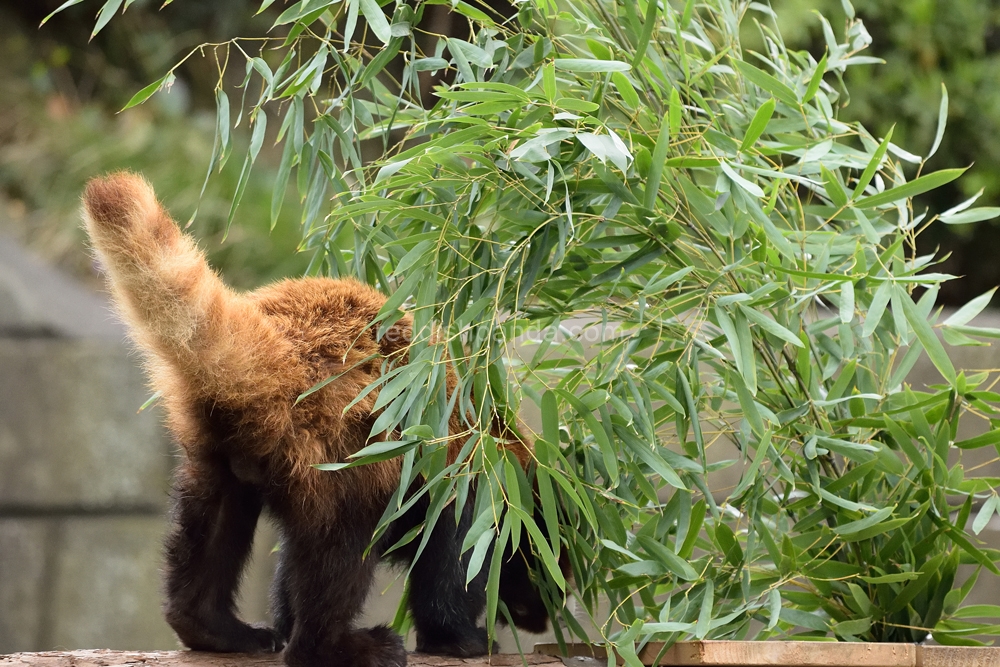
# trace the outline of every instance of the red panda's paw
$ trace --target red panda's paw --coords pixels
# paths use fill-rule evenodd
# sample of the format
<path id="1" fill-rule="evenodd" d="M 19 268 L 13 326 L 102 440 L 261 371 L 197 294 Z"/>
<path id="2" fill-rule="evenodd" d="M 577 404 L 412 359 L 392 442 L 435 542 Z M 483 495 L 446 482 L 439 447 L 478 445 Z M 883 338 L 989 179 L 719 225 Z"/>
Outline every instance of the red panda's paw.
<path id="1" fill-rule="evenodd" d="M 183 644 L 193 650 L 200 651 L 234 653 L 271 653 L 280 651 L 285 643 L 273 628 L 262 625 L 252 625 L 242 622 L 230 613 L 207 613 L 193 614 L 180 612 L 167 606 L 167 619 Z"/>
<path id="2" fill-rule="evenodd" d="M 407 661 L 407 655 L 401 637 L 386 626 L 380 625 L 360 632 L 367 635 L 371 643 L 366 656 L 359 656 L 362 660 L 356 664 L 374 667 L 406 667 Z"/>
<path id="3" fill-rule="evenodd" d="M 249 648 L 242 652 L 259 653 L 272 653 L 279 652 L 283 649 L 285 642 L 281 635 L 275 629 L 263 624 L 255 624 L 250 625 L 252 632 L 249 633 L 247 645 Z"/>

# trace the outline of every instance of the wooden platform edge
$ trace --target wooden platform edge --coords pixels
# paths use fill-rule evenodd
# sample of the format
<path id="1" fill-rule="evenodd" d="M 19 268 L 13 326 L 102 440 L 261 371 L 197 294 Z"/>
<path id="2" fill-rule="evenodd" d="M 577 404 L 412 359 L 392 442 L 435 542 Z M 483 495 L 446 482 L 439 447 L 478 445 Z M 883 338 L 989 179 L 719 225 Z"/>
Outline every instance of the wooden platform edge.
<path id="1" fill-rule="evenodd" d="M 926 646 L 913 644 L 781 641 L 753 642 L 707 640 L 703 641 L 679 642 L 664 651 L 664 644 L 659 642 L 649 643 L 638 655 L 643 664 L 652 667 L 853 667 L 857 666 L 870 667 L 1000 667 L 1000 648 Z M 604 661 L 608 653 L 601 647 L 575 644 L 567 647 L 570 657 L 585 656 Z M 557 656 L 561 654 L 557 644 L 537 644 L 534 651 L 542 655 Z"/>
<path id="2" fill-rule="evenodd" d="M 920 646 L 917 657 L 917 667 L 1000 667 L 1000 647 L 959 647 L 937 646 Z"/>
<path id="3" fill-rule="evenodd" d="M 676 643 L 664 652 L 662 643 L 650 643 L 638 654 L 643 663 L 653 667 L 1000 667 L 1000 648 L 925 646 L 901 644 L 812 642 L 791 641 L 781 642 L 692 641 Z M 179 651 L 142 652 L 138 651 L 82 650 L 0 655 L 0 667 L 284 667 L 279 654 L 220 654 Z M 561 658 L 557 644 L 537 644 L 532 655 L 502 654 L 484 658 L 466 659 L 410 654 L 409 667 L 516 667 L 526 664 L 532 667 L 562 667 L 566 665 L 586 665 L 587 661 L 578 659 L 588 657 L 604 663 L 608 657 L 601 646 L 570 645 L 568 659 Z"/>
<path id="4" fill-rule="evenodd" d="M 99 650 L 81 650 L 77 651 L 57 651 L 0 655 L 0 667 L 285 667 L 279 654 L 225 654 L 184 651 L 158 651 L 154 652 Z M 409 654 L 408 667 L 517 667 L 526 663 L 532 667 L 564 667 L 565 663 L 561 658 L 539 654 L 528 654 L 523 657 L 516 654 L 502 654 L 484 658 L 470 658 L 466 659 L 416 654 Z"/>

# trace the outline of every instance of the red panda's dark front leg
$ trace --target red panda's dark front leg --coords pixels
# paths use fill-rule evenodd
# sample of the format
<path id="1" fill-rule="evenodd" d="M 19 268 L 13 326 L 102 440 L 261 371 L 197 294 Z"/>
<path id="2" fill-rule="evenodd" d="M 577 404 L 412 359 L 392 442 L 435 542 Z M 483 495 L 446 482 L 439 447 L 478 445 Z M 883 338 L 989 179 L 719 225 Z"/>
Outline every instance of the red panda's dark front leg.
<path id="1" fill-rule="evenodd" d="M 239 481 L 230 470 L 226 459 L 220 456 L 217 460 L 186 462 L 177 472 L 174 491 L 173 528 L 166 541 L 166 618 L 182 642 L 191 649 L 218 652 L 272 652 L 281 649 L 281 641 L 271 628 L 252 626 L 238 619 L 235 613 L 235 599 L 242 572 L 248 560 L 256 526 L 262 507 L 261 497 L 254 488 Z"/>

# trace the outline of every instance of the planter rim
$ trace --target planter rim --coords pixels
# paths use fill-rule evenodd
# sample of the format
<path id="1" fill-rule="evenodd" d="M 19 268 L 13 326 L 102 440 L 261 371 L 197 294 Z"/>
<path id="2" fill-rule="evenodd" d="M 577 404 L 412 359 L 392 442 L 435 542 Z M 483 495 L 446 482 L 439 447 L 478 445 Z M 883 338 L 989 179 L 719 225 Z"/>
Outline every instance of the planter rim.
<path id="1" fill-rule="evenodd" d="M 857 666 L 870 667 L 1000 667 L 1000 647 L 959 647 L 890 643 L 810 641 L 742 641 L 705 640 L 699 641 L 677 642 L 664 651 L 664 642 L 649 642 L 637 655 L 644 665 L 654 667 L 853 667 Z M 568 644 L 566 657 L 592 657 L 599 660 L 607 660 L 607 653 L 601 645 Z M 550 656 L 562 656 L 558 644 L 535 644 L 535 653 Z"/>

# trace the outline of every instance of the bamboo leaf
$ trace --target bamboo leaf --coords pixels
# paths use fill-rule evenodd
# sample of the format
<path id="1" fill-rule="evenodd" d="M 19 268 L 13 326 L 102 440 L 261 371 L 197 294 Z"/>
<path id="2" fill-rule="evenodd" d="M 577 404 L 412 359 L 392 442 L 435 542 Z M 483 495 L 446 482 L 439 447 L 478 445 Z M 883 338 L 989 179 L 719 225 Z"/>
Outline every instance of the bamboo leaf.
<path id="1" fill-rule="evenodd" d="M 854 314 L 854 286 L 852 282 L 849 281 L 841 283 L 841 290 L 839 310 L 840 321 L 844 324 L 848 324 L 853 320 Z"/>
<path id="2" fill-rule="evenodd" d="M 555 390 L 557 394 L 572 406 L 587 425 L 590 431 L 606 459 L 609 459 L 608 472 L 611 476 L 610 483 L 615 486 L 618 481 L 618 472 L 617 460 L 608 435 L 601 423 L 594 416 L 591 410 L 586 407 L 578 397 L 564 390 Z"/>
<path id="3" fill-rule="evenodd" d="M 927 156 L 927 160 L 934 155 L 939 148 L 945 132 L 947 121 L 949 102 L 947 88 L 942 81 L 941 88 L 941 98 L 938 115 L 937 127 L 935 137 L 931 148 Z"/>
<path id="4" fill-rule="evenodd" d="M 975 437 L 959 441 L 954 443 L 955 447 L 961 449 L 976 449 L 988 446 L 993 446 L 1000 445 L 1000 429 L 995 429 Z"/>
<path id="5" fill-rule="evenodd" d="M 646 53 L 653 31 L 656 25 L 658 2 L 647 2 L 647 9 L 642 26 L 642 30 L 636 43 L 635 52 L 631 65 L 632 68 L 639 66 Z"/>
<path id="6" fill-rule="evenodd" d="M 641 535 L 637 539 L 646 552 L 671 572 L 680 578 L 686 581 L 692 581 L 697 580 L 699 576 L 697 571 L 686 561 L 662 544 L 645 536 Z"/>
<path id="7" fill-rule="evenodd" d="M 826 192 L 833 204 L 838 207 L 844 207 L 848 204 L 849 199 L 841 184 L 834 173 L 827 169 L 826 165 L 821 165 L 821 171 Z"/>
<path id="8" fill-rule="evenodd" d="M 715 602 L 714 589 L 714 581 L 710 579 L 704 583 L 705 587 L 697 621 L 695 628 L 695 637 L 700 640 L 705 639 L 711 627 L 710 625 Z"/>
<path id="9" fill-rule="evenodd" d="M 741 479 L 735 490 L 731 494 L 730 498 L 738 498 L 756 481 L 759 469 L 765 458 L 771 445 L 772 431 L 768 429 L 758 444 L 754 458 L 749 467 L 745 470 Z"/>
<path id="10" fill-rule="evenodd" d="M 624 429 L 616 425 L 614 431 L 633 454 L 637 456 L 662 479 L 674 488 L 683 489 L 687 488 L 674 469 L 653 448 L 642 442 Z"/>
<path id="11" fill-rule="evenodd" d="M 994 494 L 989 497 L 983 504 L 977 514 L 972 526 L 973 531 L 977 536 L 984 530 L 992 517 L 998 506 L 999 497 Z"/>
<path id="12" fill-rule="evenodd" d="M 772 97 L 764 103 L 756 112 L 749 125 L 739 151 L 743 152 L 754 146 L 764 131 L 774 112 L 775 106 L 775 101 Z"/>
<path id="13" fill-rule="evenodd" d="M 620 72 L 612 72 L 612 80 L 626 105 L 633 109 L 640 109 L 640 99 L 634 87 L 625 75 Z M 546 65 L 548 69 L 552 65 Z M 554 99 L 554 96 L 550 99 Z"/>
<path id="14" fill-rule="evenodd" d="M 783 607 L 780 612 L 781 620 L 800 627 L 820 632 L 828 632 L 830 629 L 828 621 L 816 614 L 789 607 Z"/>
<path id="15" fill-rule="evenodd" d="M 704 157 L 686 156 L 682 157 L 671 158 L 666 161 L 666 166 L 673 168 L 712 168 L 720 165 L 722 161 L 718 158 L 710 157 Z M 672 129 L 671 136 L 675 135 Z"/>
<path id="16" fill-rule="evenodd" d="M 903 572 L 885 575 L 875 576 L 859 576 L 858 578 L 863 581 L 870 584 L 889 584 L 907 582 L 920 578 L 920 572 Z"/>
<path id="17" fill-rule="evenodd" d="M 274 3 L 275 0 L 262 0 L 261 4 L 258 10 L 255 14 L 255 16 L 263 12 Z"/>
<path id="18" fill-rule="evenodd" d="M 955 369 L 942 344 L 927 321 L 920 313 L 910 297 L 902 289 L 897 287 L 897 292 L 907 321 L 917 337 L 931 361 L 945 379 L 954 385 L 957 375 Z"/>
<path id="19" fill-rule="evenodd" d="M 750 425 L 753 432 L 759 435 L 764 434 L 765 429 L 762 417 L 754 399 L 745 382 L 740 374 L 736 373 L 730 375 L 740 403 L 741 408 Z"/>
<path id="20" fill-rule="evenodd" d="M 764 191 L 757 185 L 740 176 L 726 161 L 721 161 L 720 166 L 725 174 L 744 190 L 753 196 L 759 198 L 764 198 Z"/>
<path id="21" fill-rule="evenodd" d="M 114 15 L 122 6 L 123 0 L 107 0 L 100 11 L 94 28 L 90 37 L 92 39 L 104 28 Z"/>
<path id="22" fill-rule="evenodd" d="M 846 637 L 854 637 L 868 632 L 872 625 L 872 618 L 861 618 L 859 619 L 847 620 L 834 623 L 831 628 L 837 636 Z"/>
<path id="23" fill-rule="evenodd" d="M 296 22 L 306 18 L 310 15 L 325 9 L 330 6 L 343 0 L 301 0 L 282 12 L 274 22 L 274 26 L 278 26 Z"/>
<path id="24" fill-rule="evenodd" d="M 798 109 L 799 103 L 796 93 L 789 87 L 771 75 L 742 60 L 732 60 L 733 65 L 744 77 L 772 95 L 776 98 Z"/>
<path id="25" fill-rule="evenodd" d="M 680 130 L 682 117 L 682 104 L 678 88 L 671 88 L 670 95 L 670 99 L 668 111 L 670 132 L 669 137 L 671 141 L 676 141 Z"/>
<path id="26" fill-rule="evenodd" d="M 832 528 L 833 532 L 848 541 L 854 535 L 883 522 L 890 517 L 895 509 L 894 507 L 886 507 L 862 519 L 838 525 Z"/>
<path id="27" fill-rule="evenodd" d="M 889 145 L 895 127 L 891 127 L 883 140 L 877 148 L 864 171 L 858 181 L 855 187 L 852 199 L 856 201 L 858 198 L 863 196 L 864 192 L 880 167 Z"/>
<path id="28" fill-rule="evenodd" d="M 359 0 L 360 4 L 360 10 L 367 20 L 369 26 L 380 41 L 384 44 L 388 44 L 392 37 L 390 26 L 381 8 L 376 0 Z"/>
<path id="29" fill-rule="evenodd" d="M 58 6 L 55 10 L 43 18 L 39 25 L 40 28 L 45 25 L 53 16 L 72 6 L 79 4 L 85 0 L 67 0 L 67 1 Z"/>
<path id="30" fill-rule="evenodd" d="M 263 109 L 259 109 L 255 120 L 249 148 L 239 178 L 236 190 L 226 222 L 226 231 L 223 237 L 225 239 L 243 195 L 249 180 L 250 173 L 264 140 L 267 122 L 267 117 Z"/>
<path id="31" fill-rule="evenodd" d="M 872 208 L 905 199 L 911 198 L 942 186 L 960 177 L 967 170 L 964 168 L 943 170 L 921 176 L 914 180 L 900 185 L 880 193 L 865 197 L 856 202 L 856 206 L 863 209 Z M 860 188 L 854 192 L 857 195 Z"/>
<path id="32" fill-rule="evenodd" d="M 134 95 L 122 109 L 123 111 L 138 105 L 142 103 L 162 88 L 169 88 L 175 80 L 172 70 L 164 76 L 143 88 Z"/>
<path id="33" fill-rule="evenodd" d="M 646 184 L 643 205 L 648 209 L 654 209 L 659 191 L 662 172 L 665 165 L 672 133 L 670 127 L 670 110 L 663 116 L 652 156 L 649 174 Z"/>
<path id="34" fill-rule="evenodd" d="M 565 590 L 566 582 L 555 556 L 546 540 L 530 515 L 517 507 L 511 507 L 510 511 L 516 513 L 527 530 L 535 551 L 540 555 L 548 573 L 559 588 Z"/>
<path id="35" fill-rule="evenodd" d="M 774 629 L 780 619 L 782 605 L 780 592 L 777 588 L 773 588 L 768 593 L 768 598 L 769 620 L 767 628 L 769 630 Z"/>
<path id="36" fill-rule="evenodd" d="M 627 63 L 611 60 L 600 60 L 569 58 L 559 58 L 554 61 L 555 68 L 566 71 L 584 73 L 613 72 L 622 72 L 631 70 L 631 66 Z"/>
<path id="37" fill-rule="evenodd" d="M 941 214 L 940 220 L 946 224 L 953 225 L 957 225 L 966 224 L 990 220 L 1000 217 L 1000 207 L 981 207 L 950 214 Z"/>
<path id="38" fill-rule="evenodd" d="M 820 87 L 826 70 L 828 54 L 825 53 L 816 67 L 805 92 L 803 96 L 803 103 L 807 104 L 814 98 Z"/>
<path id="39" fill-rule="evenodd" d="M 734 327 L 739 343 L 739 351 L 741 359 L 742 376 L 747 385 L 747 390 L 756 397 L 757 392 L 757 358 L 753 344 L 753 340 L 747 319 L 741 310 L 736 310 L 734 318 Z"/>
<path id="40" fill-rule="evenodd" d="M 941 553 L 936 556 L 925 563 L 917 577 L 905 585 L 902 590 L 898 593 L 886 607 L 886 612 L 890 614 L 894 613 L 903 609 L 918 595 L 926 588 L 947 554 Z"/>
<path id="41" fill-rule="evenodd" d="M 773 335 L 797 347 L 804 347 L 803 343 L 798 336 L 771 318 L 739 302 L 737 306 L 742 313 L 751 321 Z"/>
<path id="42" fill-rule="evenodd" d="M 862 330 L 862 336 L 869 337 L 873 334 L 883 316 L 885 309 L 889 302 L 893 291 L 893 285 L 888 281 L 884 281 L 878 288 L 873 296 L 871 304 L 865 317 L 865 321 Z"/>

